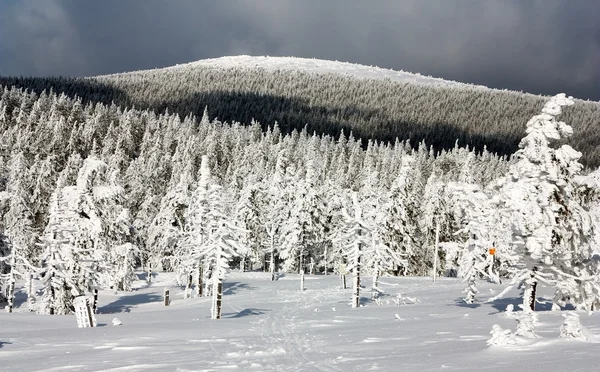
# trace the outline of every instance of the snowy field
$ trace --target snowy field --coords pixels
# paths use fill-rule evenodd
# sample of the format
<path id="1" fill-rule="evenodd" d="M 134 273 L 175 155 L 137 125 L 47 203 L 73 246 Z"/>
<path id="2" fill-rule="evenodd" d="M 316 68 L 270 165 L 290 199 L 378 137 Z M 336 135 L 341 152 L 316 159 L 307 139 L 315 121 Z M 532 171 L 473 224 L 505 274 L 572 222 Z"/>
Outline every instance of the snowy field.
<path id="1" fill-rule="evenodd" d="M 267 273 L 232 273 L 225 280 L 223 320 L 210 320 L 210 298 L 183 299 L 182 288 L 174 285 L 172 274 L 157 274 L 151 286 L 142 280 L 136 282 L 136 290 L 130 293 L 101 292 L 97 328 L 77 329 L 75 316 L 44 316 L 26 312 L 20 296 L 17 313 L 0 313 L 0 371 L 222 371 L 232 370 L 253 371 L 423 371 L 596 371 L 600 368 L 599 344 L 559 338 L 559 327 L 563 320 L 561 313 L 548 311 L 550 304 L 538 303 L 540 325 L 535 329 L 540 338 L 520 346 L 486 347 L 493 323 L 515 330 L 516 322 L 502 314 L 507 304 L 520 302 L 516 291 L 493 303 L 482 302 L 505 287 L 484 282 L 480 284 L 479 302 L 466 306 L 460 301 L 464 285 L 457 279 L 443 278 L 434 284 L 430 278 L 381 278 L 381 288 L 384 292 L 380 306 L 370 300 L 366 288 L 362 307 L 353 310 L 349 305 L 351 290 L 340 290 L 338 276 L 306 276 L 306 291 L 301 292 L 298 277 L 291 274 L 271 283 Z M 582 324 L 595 335 L 600 335 L 600 314 L 580 313 Z M 165 285 L 171 288 L 172 305 L 166 308 L 161 301 Z M 398 305 L 394 300 L 399 293 L 405 298 Z M 119 326 L 112 326 L 115 316 L 123 323 Z M 370 287 L 368 279 L 363 285 Z"/>

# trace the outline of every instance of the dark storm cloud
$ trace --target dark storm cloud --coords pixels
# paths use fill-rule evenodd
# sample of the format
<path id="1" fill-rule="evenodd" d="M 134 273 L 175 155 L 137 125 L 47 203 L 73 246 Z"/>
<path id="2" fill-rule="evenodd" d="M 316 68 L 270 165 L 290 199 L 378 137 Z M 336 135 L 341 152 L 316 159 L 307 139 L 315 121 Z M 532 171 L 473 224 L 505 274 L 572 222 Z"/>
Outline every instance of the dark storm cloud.
<path id="1" fill-rule="evenodd" d="M 575 96 L 600 100 L 600 3 L 596 1 L 543 0 L 444 0 L 363 1 L 355 0 L 330 1 L 252 0 L 201 1 L 185 0 L 163 1 L 154 0 L 136 1 L 0 0 L 0 74 L 35 75 L 91 75 L 166 66 L 205 58 L 237 54 L 298 56 L 341 60 L 429 74 L 450 79 L 512 89 L 548 94 L 564 91 Z"/>

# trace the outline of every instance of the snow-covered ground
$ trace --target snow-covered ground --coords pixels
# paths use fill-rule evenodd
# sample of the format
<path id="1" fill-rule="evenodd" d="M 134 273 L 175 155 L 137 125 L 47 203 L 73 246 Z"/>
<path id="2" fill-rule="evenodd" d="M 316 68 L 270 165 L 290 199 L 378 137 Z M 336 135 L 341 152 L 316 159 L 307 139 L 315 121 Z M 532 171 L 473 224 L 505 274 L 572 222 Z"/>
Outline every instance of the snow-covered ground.
<path id="1" fill-rule="evenodd" d="M 502 314 L 507 304 L 520 302 L 516 290 L 492 304 L 482 301 L 504 289 L 502 285 L 480 283 L 479 303 L 464 305 L 460 301 L 464 285 L 457 279 L 443 278 L 434 283 L 428 278 L 383 278 L 380 283 L 384 292 L 380 306 L 370 300 L 366 289 L 362 308 L 352 309 L 349 305 L 351 289 L 341 290 L 337 276 L 307 276 L 303 293 L 297 276 L 288 275 L 273 283 L 265 273 L 233 273 L 226 277 L 223 320 L 209 320 L 210 298 L 183 299 L 181 288 L 174 285 L 172 274 L 157 274 L 151 286 L 141 280 L 136 283 L 136 290 L 130 293 L 101 292 L 97 328 L 77 329 L 75 316 L 45 316 L 24 312 L 26 304 L 21 304 L 16 313 L 0 313 L 0 371 L 8 371 L 247 371 L 513 371 L 597 371 L 600 365 L 600 355 L 597 344 L 559 338 L 559 327 L 563 319 L 560 312 L 546 311 L 550 304 L 538 304 L 540 325 L 535 329 L 540 337 L 525 346 L 486 347 L 492 324 L 514 329 L 516 322 Z M 595 335 L 600 335 L 600 315 L 581 313 L 581 323 Z M 161 302 L 164 286 L 171 287 L 172 305 L 166 308 Z M 398 294 L 417 301 L 405 300 L 399 305 L 393 300 Z M 113 318 L 118 318 L 123 325 L 113 327 Z"/>

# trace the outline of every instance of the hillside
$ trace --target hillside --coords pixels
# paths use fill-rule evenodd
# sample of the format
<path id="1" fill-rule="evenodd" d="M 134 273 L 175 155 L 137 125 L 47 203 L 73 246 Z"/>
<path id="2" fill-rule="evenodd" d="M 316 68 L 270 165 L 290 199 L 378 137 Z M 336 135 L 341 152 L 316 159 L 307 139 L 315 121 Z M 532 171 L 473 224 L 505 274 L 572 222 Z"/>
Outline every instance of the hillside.
<path id="1" fill-rule="evenodd" d="M 504 155 L 513 153 L 524 134 L 525 123 L 538 112 L 547 98 L 518 92 L 496 90 L 408 73 L 339 62 L 295 58 L 238 56 L 204 60 L 166 68 L 86 78 L 0 78 L 0 84 L 23 87 L 40 92 L 45 89 L 82 97 L 84 102 L 101 102 L 162 112 L 166 110 L 185 116 L 191 113 L 200 118 L 206 106 L 210 117 L 247 124 L 254 118 L 265 128 L 277 121 L 283 133 L 306 127 L 309 133 L 327 134 L 337 137 L 343 128 L 361 139 L 375 139 L 384 141 L 409 140 L 413 147 L 423 140 L 437 150 L 454 148 L 456 142 L 481 150 L 485 146 L 492 152 Z M 600 119 L 600 103 L 577 101 L 575 105 L 566 109 L 562 119 L 574 126 L 575 134 L 568 142 L 584 154 L 583 163 L 593 167 L 600 164 L 600 137 L 597 130 Z"/>

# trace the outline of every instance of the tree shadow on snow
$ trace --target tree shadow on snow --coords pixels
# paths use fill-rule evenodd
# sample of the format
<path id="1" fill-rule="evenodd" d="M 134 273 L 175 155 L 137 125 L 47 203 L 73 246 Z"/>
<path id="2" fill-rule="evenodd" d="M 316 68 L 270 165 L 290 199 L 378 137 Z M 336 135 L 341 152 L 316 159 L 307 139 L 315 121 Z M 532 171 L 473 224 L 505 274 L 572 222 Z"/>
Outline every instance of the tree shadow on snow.
<path id="1" fill-rule="evenodd" d="M 146 272 L 141 272 L 143 273 L 138 273 L 134 274 L 136 275 L 138 281 L 142 281 L 146 284 L 143 286 L 139 288 L 147 288 L 151 286 L 154 281 L 154 279 L 156 276 L 156 272 L 152 272 L 152 276 L 153 282 L 148 282 L 148 273 Z"/>
<path id="2" fill-rule="evenodd" d="M 28 295 L 27 294 L 24 290 L 25 289 L 20 289 L 15 291 L 15 296 L 13 305 L 15 309 L 20 307 L 25 304 L 26 304 Z"/>
<path id="3" fill-rule="evenodd" d="M 115 313 L 130 312 L 132 308 L 136 307 L 137 305 L 146 303 L 159 302 L 163 301 L 163 297 L 160 295 L 149 293 L 151 294 L 139 294 L 122 296 L 117 300 L 111 303 L 104 306 L 98 308 L 98 313 Z"/>
<path id="4" fill-rule="evenodd" d="M 457 306 L 466 308 L 470 308 L 472 309 L 480 307 L 481 305 L 480 303 L 476 302 L 470 304 L 465 302 L 463 298 L 459 298 L 455 300 L 455 304 L 453 305 L 448 305 L 451 306 Z"/>
<path id="5" fill-rule="evenodd" d="M 255 287 L 251 287 L 247 284 L 246 284 L 239 282 L 224 282 L 223 285 L 223 295 L 232 295 L 237 293 L 241 290 L 251 290 L 256 289 Z"/>
<path id="6" fill-rule="evenodd" d="M 518 311 L 522 309 L 518 306 L 521 305 L 523 300 L 522 297 L 511 297 L 507 298 L 502 298 L 491 302 L 491 307 L 499 311 L 491 313 L 489 315 L 505 312 L 508 305 L 513 305 L 514 311 Z M 552 300 L 544 298 L 538 298 L 535 305 L 535 311 L 552 311 Z M 561 309 L 563 310 L 574 310 L 573 306 L 569 304 Z"/>
<path id="7" fill-rule="evenodd" d="M 4 345 L 8 345 L 13 343 L 10 342 L 0 341 L 0 349 L 4 347 Z"/>
<path id="8" fill-rule="evenodd" d="M 264 315 L 267 311 L 270 311 L 270 309 L 247 308 L 246 308 L 239 312 L 235 313 L 224 313 L 222 317 L 232 319 L 236 318 L 240 318 L 250 316 Z"/>

